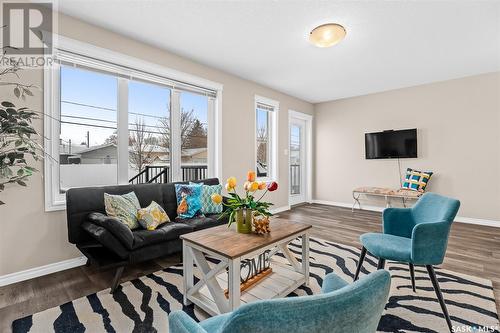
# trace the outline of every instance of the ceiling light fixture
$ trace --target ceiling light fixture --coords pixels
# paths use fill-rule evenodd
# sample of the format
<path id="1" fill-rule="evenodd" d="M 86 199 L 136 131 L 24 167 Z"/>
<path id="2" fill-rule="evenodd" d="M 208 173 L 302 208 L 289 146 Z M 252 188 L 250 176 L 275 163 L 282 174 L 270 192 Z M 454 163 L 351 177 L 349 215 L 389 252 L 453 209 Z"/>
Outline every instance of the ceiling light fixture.
<path id="1" fill-rule="evenodd" d="M 346 30 L 342 25 L 334 23 L 327 23 L 319 26 L 313 29 L 310 33 L 309 37 L 309 41 L 314 45 L 321 48 L 330 47 L 340 42 L 344 38 L 346 34 Z"/>

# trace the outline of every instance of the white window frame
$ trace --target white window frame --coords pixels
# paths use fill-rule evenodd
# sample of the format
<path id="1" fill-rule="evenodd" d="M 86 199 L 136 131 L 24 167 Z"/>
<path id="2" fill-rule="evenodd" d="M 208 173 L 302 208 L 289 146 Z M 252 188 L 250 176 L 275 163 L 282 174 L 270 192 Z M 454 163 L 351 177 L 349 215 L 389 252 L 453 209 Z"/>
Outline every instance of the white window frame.
<path id="1" fill-rule="evenodd" d="M 268 111 L 270 114 L 270 122 L 268 130 L 269 132 L 268 136 L 270 141 L 268 145 L 270 150 L 269 155 L 269 164 L 267 177 L 258 177 L 256 180 L 268 182 L 278 180 L 278 131 L 279 107 L 280 102 L 263 96 L 255 95 L 254 104 L 254 119 L 255 123 L 254 128 L 254 136 L 255 134 L 254 142 L 255 146 L 254 153 L 254 168 L 256 168 L 257 162 L 257 122 L 256 117 L 258 104 L 264 104 L 272 107 L 274 111 Z"/>
<path id="2" fill-rule="evenodd" d="M 223 85 L 219 83 L 139 59 L 62 36 L 56 36 L 54 48 L 55 57 L 67 61 L 80 64 L 93 69 L 118 74 L 118 110 L 117 114 L 118 134 L 118 163 L 117 180 L 118 184 L 128 184 L 128 105 L 127 80 L 123 78 L 128 75 L 154 83 L 172 86 L 171 93 L 171 99 L 184 83 L 209 90 L 216 91 L 216 97 L 208 97 L 209 116 L 208 121 L 208 177 L 220 177 L 222 173 L 222 97 Z M 46 154 L 44 163 L 45 201 L 45 211 L 51 211 L 62 210 L 66 209 L 65 195 L 59 193 L 59 171 L 60 97 L 60 65 L 55 62 L 52 66 L 44 69 L 44 147 Z M 180 171 L 173 171 L 173 180 L 179 180 Z M 180 167 L 180 145 L 178 162 Z M 153 72 L 155 75 L 147 75 Z"/>

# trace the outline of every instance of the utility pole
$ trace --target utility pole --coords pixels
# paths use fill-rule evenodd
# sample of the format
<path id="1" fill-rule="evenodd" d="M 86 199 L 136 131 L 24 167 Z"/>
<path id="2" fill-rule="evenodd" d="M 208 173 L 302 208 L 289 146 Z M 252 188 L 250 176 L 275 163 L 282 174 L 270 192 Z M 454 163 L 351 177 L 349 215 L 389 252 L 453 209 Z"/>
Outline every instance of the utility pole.
<path id="1" fill-rule="evenodd" d="M 91 147 L 90 146 L 90 133 L 91 132 L 87 131 L 87 148 Z"/>

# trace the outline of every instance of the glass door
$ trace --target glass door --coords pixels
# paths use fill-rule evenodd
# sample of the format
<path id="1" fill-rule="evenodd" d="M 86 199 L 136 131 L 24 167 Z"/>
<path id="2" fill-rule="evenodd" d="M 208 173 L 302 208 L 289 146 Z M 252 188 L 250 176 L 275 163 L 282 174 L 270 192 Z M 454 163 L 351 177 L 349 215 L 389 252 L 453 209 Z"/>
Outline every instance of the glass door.
<path id="1" fill-rule="evenodd" d="M 290 204 L 292 205 L 302 203 L 306 201 L 306 196 L 305 192 L 306 188 L 305 179 L 306 172 L 305 153 L 305 141 L 306 121 L 302 119 L 291 117 L 289 127 L 289 144 L 290 142 L 289 151 L 289 173 L 290 177 L 289 181 L 290 197 Z"/>

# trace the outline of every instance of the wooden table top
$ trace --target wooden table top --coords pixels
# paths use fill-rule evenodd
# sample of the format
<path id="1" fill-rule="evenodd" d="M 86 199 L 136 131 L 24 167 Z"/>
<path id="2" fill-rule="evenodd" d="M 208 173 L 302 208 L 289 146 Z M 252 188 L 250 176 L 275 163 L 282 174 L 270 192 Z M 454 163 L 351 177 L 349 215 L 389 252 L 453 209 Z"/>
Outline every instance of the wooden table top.
<path id="1" fill-rule="evenodd" d="M 186 234 L 181 235 L 180 238 L 193 243 L 223 256 L 231 259 L 243 256 L 249 253 L 291 236 L 305 231 L 313 227 L 311 225 L 281 220 L 271 220 L 271 232 L 264 235 L 258 235 L 253 233 L 249 234 L 236 233 L 236 222 L 229 228 L 225 225 L 215 227 L 201 230 Z"/>

